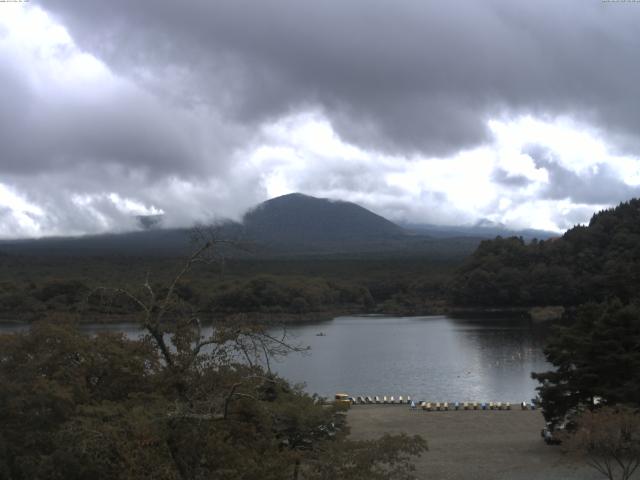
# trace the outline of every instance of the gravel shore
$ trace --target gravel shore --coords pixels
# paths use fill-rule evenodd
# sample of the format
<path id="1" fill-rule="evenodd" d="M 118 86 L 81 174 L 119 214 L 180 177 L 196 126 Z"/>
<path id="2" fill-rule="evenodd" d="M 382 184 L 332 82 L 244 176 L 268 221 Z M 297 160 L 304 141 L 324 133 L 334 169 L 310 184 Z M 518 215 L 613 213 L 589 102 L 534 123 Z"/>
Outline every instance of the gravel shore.
<path id="1" fill-rule="evenodd" d="M 475 480 L 595 480 L 603 478 L 599 473 L 579 461 L 564 454 L 559 446 L 547 446 L 539 435 L 544 422 L 540 411 L 523 411 L 519 409 L 504 411 L 413 411 L 406 405 L 355 405 L 350 409 L 347 417 L 353 439 L 372 439 L 386 433 L 420 434 L 428 441 L 429 451 L 416 460 L 417 477 L 421 479 Z"/>

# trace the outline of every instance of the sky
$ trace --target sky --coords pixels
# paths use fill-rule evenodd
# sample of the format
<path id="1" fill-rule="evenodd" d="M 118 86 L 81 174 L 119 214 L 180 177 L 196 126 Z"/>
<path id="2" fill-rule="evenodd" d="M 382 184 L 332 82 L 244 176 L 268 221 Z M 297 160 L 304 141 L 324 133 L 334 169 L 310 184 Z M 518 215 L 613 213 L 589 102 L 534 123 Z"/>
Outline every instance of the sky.
<path id="1" fill-rule="evenodd" d="M 355 202 L 397 222 L 457 225 L 489 220 L 514 228 L 527 227 L 561 231 L 589 220 L 594 212 L 640 195 L 640 34 L 640 2 L 589 0 L 484 1 L 376 0 L 183 0 L 33 0 L 0 2 L 0 238 L 72 235 L 136 229 L 136 215 L 163 215 L 164 226 L 183 226 L 225 218 L 239 219 L 245 210 L 269 198 L 294 192 Z"/>

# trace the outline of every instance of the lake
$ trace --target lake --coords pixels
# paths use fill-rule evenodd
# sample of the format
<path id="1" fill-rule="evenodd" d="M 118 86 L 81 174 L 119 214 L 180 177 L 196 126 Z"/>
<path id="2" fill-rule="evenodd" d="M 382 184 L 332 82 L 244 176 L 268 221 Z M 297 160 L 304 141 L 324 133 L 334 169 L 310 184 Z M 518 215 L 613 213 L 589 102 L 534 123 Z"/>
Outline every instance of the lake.
<path id="1" fill-rule="evenodd" d="M 435 401 L 508 401 L 514 403 L 531 399 L 535 394 L 536 382 L 530 378 L 530 372 L 550 369 L 542 352 L 544 337 L 529 321 L 514 319 L 456 319 L 444 316 L 400 317 L 376 316 L 347 316 L 320 323 L 291 325 L 286 328 L 291 342 L 312 347 L 307 354 L 294 354 L 272 361 L 271 368 L 294 383 L 305 382 L 307 391 L 325 396 L 332 396 L 337 392 L 345 392 L 351 395 L 410 395 L 414 398 Z M 136 324 L 111 324 L 107 325 L 89 325 L 82 328 L 91 333 L 107 330 L 119 330 L 134 338 L 141 334 Z M 21 327 L 0 325 L 0 332 L 8 332 Z"/>

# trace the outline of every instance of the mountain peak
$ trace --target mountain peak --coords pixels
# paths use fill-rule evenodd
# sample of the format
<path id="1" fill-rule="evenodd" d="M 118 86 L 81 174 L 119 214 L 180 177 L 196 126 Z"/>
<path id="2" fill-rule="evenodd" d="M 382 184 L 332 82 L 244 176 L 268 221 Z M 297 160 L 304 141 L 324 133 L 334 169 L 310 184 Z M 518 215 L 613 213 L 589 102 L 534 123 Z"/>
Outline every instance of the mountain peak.
<path id="1" fill-rule="evenodd" d="M 323 203 L 350 203 L 340 200 L 335 200 L 316 197 L 298 192 L 295 192 L 286 194 L 269 199 L 256 206 L 252 209 L 250 211 L 269 205 L 291 203 L 291 204 L 298 203 L 314 203 L 318 204 Z"/>
<path id="2" fill-rule="evenodd" d="M 300 193 L 292 193 L 265 201 L 246 213 L 243 220 L 249 235 L 258 238 L 262 238 L 274 243 L 285 244 L 307 244 L 357 242 L 366 242 L 400 235 L 404 233 L 403 229 L 386 219 L 354 203 L 314 197 Z"/>

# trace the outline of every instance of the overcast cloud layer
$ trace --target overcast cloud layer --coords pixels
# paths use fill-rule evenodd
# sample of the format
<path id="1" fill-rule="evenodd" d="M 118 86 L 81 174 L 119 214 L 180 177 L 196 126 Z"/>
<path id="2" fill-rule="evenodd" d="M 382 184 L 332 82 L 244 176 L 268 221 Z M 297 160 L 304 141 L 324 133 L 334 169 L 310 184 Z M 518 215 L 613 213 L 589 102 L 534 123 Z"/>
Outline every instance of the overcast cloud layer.
<path id="1" fill-rule="evenodd" d="M 183 225 L 222 216 L 238 217 L 248 207 L 271 196 L 295 191 L 356 201 L 391 219 L 427 223 L 472 223 L 483 217 L 512 226 L 563 229 L 587 220 L 595 211 L 640 194 L 640 113 L 636 92 L 640 79 L 639 3 L 581 0 L 518 2 L 503 0 L 440 2 L 402 0 L 395 2 L 364 0 L 308 2 L 296 0 L 247 1 L 85 0 L 81 2 L 44 0 L 21 4 L 0 3 L 0 146 L 0 237 L 74 234 L 133 228 L 135 214 L 165 213 L 166 225 Z"/>

